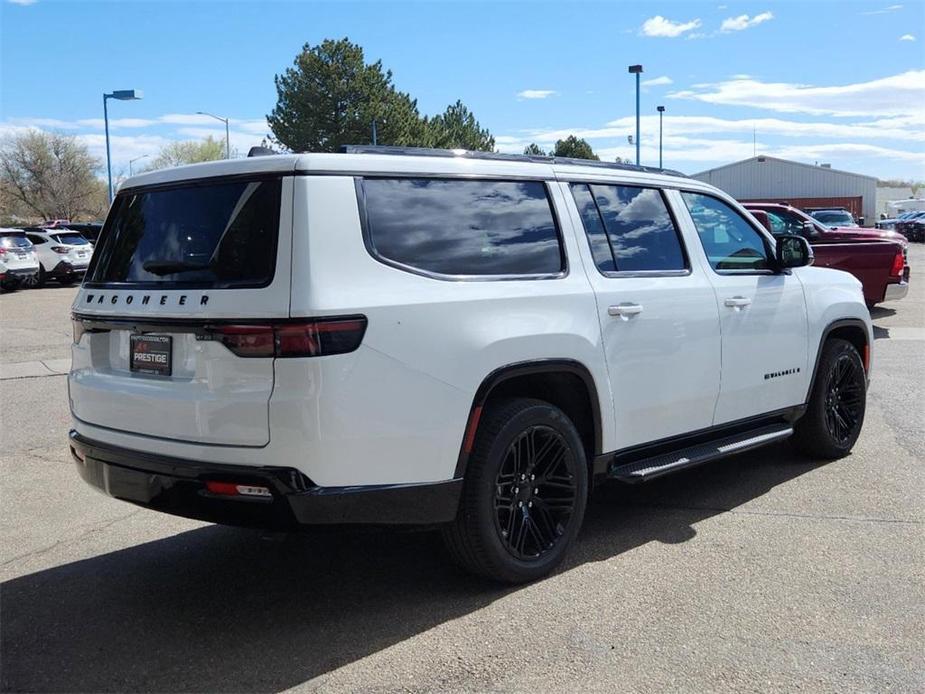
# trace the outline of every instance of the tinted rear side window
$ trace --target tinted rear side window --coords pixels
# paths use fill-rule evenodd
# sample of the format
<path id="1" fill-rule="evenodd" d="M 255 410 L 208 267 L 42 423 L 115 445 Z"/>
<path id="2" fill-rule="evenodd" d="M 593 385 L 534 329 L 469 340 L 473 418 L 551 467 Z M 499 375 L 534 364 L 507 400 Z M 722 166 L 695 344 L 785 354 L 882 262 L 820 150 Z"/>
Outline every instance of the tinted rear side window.
<path id="1" fill-rule="evenodd" d="M 53 236 L 59 243 L 71 245 L 88 245 L 89 243 L 82 235 L 75 233 L 68 234 L 60 234 Z"/>
<path id="2" fill-rule="evenodd" d="M 535 181 L 516 182 L 510 181 L 369 178 L 363 180 L 368 241 L 374 255 L 387 262 L 442 275 L 553 275 L 563 272 L 564 260 L 558 232 L 544 183 Z"/>
<path id="3" fill-rule="evenodd" d="M 118 196 L 106 224 L 101 247 L 94 256 L 95 260 L 88 283 L 127 283 L 137 285 L 220 288 L 260 287 L 269 284 L 274 274 L 280 209 L 281 181 L 274 180 L 238 181 L 123 193 Z"/>
<path id="4" fill-rule="evenodd" d="M 29 249 L 32 247 L 32 243 L 27 239 L 25 235 L 4 235 L 0 237 L 0 247 L 8 248 Z"/>
<path id="5" fill-rule="evenodd" d="M 687 263 L 678 232 L 661 192 L 657 189 L 622 185 L 572 184 L 572 192 L 581 215 L 595 261 L 600 271 L 671 271 L 686 270 Z"/>

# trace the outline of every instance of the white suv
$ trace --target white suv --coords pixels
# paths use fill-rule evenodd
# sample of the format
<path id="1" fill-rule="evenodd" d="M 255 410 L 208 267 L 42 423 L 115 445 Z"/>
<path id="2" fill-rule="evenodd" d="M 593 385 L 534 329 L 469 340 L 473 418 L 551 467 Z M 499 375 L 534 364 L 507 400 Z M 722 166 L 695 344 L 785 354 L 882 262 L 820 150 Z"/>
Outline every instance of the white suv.
<path id="1" fill-rule="evenodd" d="M 68 285 L 82 278 L 88 268 L 94 247 L 80 233 L 67 229 L 28 229 L 27 237 L 32 243 L 40 264 L 37 281 L 38 286 L 44 285 L 49 279 L 56 280 L 63 285 Z"/>
<path id="2" fill-rule="evenodd" d="M 403 524 L 440 526 L 454 558 L 472 571 L 511 583 L 538 578 L 556 567 L 579 530 L 589 492 L 603 478 L 637 482 L 789 437 L 813 457 L 834 458 L 850 452 L 863 422 L 873 332 L 859 282 L 847 273 L 811 267 L 811 249 L 799 236 L 771 237 L 734 199 L 710 186 L 671 172 L 571 160 L 386 148 L 348 148 L 347 153 L 262 156 L 147 173 L 128 180 L 114 201 L 85 281 L 74 303 L 74 346 L 69 392 L 73 423 L 70 446 L 83 479 L 114 497 L 169 513 L 233 524 L 286 527 L 308 524 Z"/>
<path id="3" fill-rule="evenodd" d="M 0 287 L 5 290 L 14 290 L 23 285 L 31 285 L 36 279 L 39 269 L 39 264 L 33 247 L 23 230 L 19 229 L 0 228 Z"/>

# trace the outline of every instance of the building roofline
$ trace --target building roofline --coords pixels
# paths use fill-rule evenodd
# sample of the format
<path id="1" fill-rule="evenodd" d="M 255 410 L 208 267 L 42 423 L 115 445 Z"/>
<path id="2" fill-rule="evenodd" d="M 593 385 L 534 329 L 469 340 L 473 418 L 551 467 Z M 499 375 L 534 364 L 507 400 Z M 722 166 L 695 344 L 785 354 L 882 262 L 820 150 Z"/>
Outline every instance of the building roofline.
<path id="1" fill-rule="evenodd" d="M 751 161 L 764 160 L 771 160 L 787 164 L 819 170 L 847 175 L 879 181 L 877 177 L 844 170 L 820 166 L 797 161 L 784 159 L 767 155 L 757 155 L 749 158 L 716 167 L 692 174 L 691 177 L 696 177 L 743 164 Z"/>

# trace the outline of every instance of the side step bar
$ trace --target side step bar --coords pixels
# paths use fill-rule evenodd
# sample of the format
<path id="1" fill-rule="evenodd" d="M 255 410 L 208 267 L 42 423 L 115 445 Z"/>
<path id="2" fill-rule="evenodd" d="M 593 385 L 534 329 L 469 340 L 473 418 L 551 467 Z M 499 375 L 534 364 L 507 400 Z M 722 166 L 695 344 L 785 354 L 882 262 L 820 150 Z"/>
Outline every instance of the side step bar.
<path id="1" fill-rule="evenodd" d="M 676 450 L 671 452 L 637 460 L 629 463 L 611 465 L 607 476 L 626 482 L 633 483 L 647 481 L 672 472 L 759 447 L 789 437 L 794 433 L 790 423 L 779 423 Z"/>

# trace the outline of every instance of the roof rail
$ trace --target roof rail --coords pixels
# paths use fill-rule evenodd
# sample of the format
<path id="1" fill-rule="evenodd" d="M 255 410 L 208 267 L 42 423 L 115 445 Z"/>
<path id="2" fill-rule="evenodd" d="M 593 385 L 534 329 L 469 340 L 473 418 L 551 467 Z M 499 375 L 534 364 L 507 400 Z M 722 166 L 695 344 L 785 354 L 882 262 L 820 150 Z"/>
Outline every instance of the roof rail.
<path id="1" fill-rule="evenodd" d="M 341 145 L 341 153 L 420 156 L 493 160 L 583 166 L 661 174 L 689 178 L 684 174 L 674 170 L 612 162 L 541 155 L 525 155 L 455 149 L 449 149 L 372 145 Z"/>

